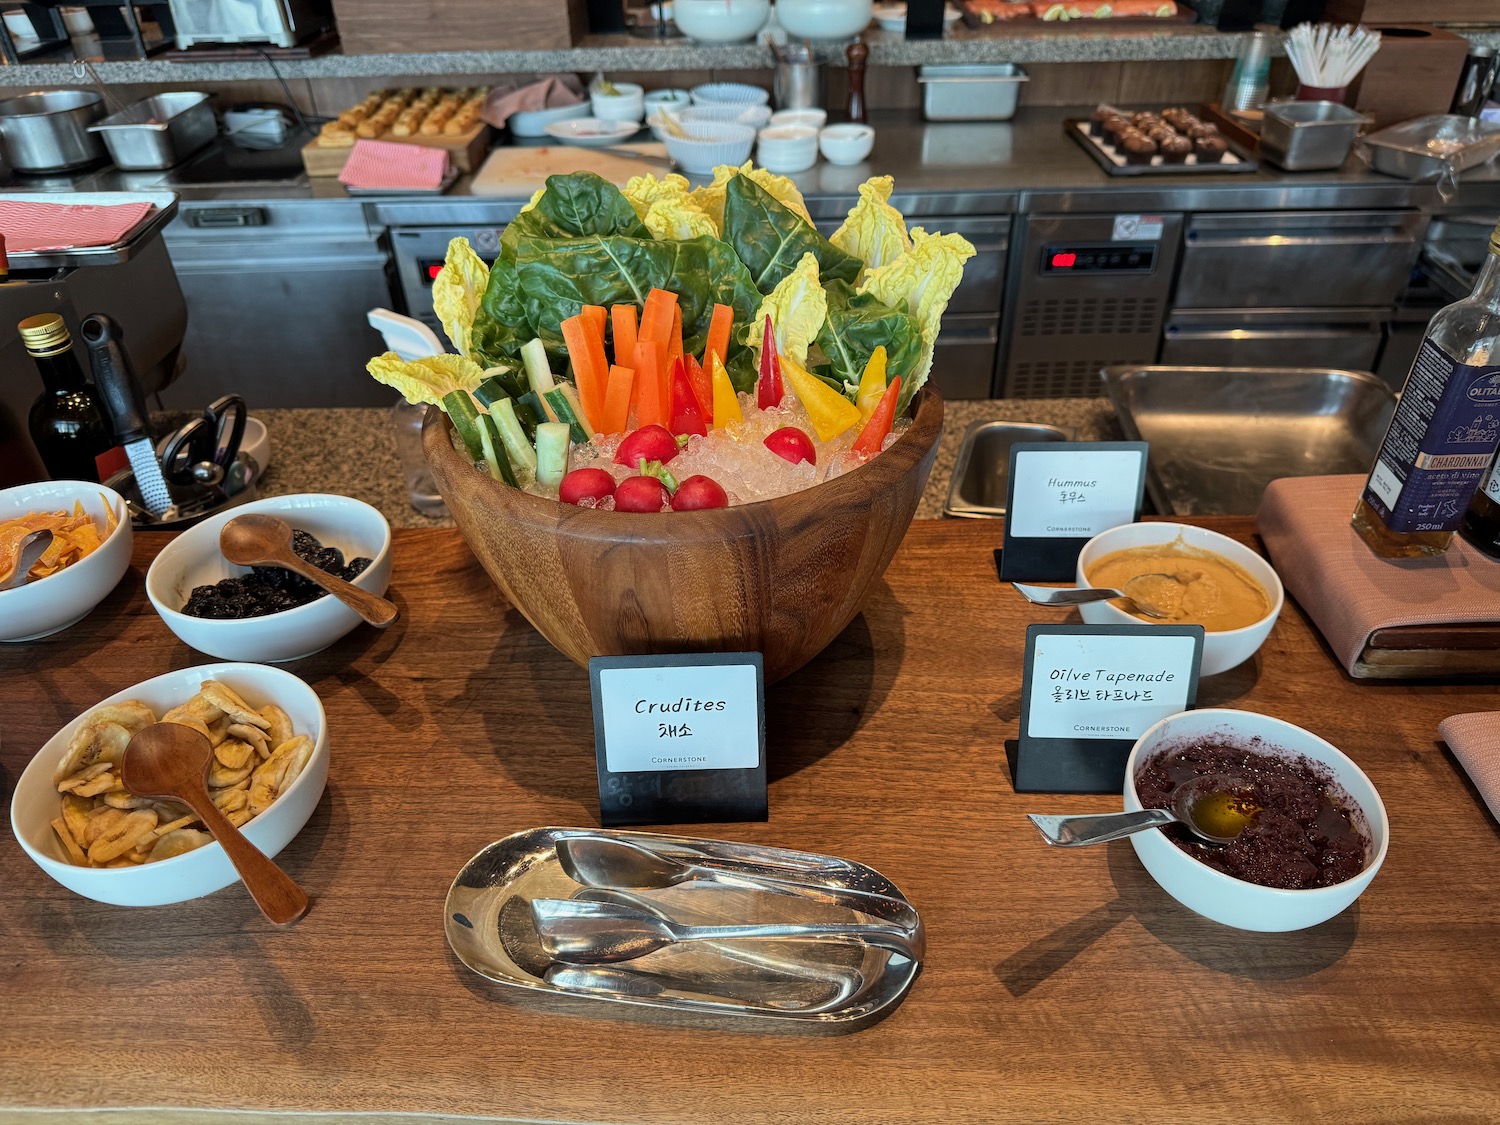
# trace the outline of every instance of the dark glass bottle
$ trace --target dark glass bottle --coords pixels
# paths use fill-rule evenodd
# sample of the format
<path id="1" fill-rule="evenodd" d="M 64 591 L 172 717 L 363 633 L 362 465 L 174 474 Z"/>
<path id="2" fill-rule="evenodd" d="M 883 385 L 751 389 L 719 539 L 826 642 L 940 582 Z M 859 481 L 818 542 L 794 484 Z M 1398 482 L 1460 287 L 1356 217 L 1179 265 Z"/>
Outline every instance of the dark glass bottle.
<path id="1" fill-rule="evenodd" d="M 1489 556 L 1500 559 L 1500 460 L 1489 469 L 1481 488 L 1475 494 L 1459 525 L 1459 534 L 1472 545 Z"/>
<path id="2" fill-rule="evenodd" d="M 18 329 L 25 348 L 34 359 L 45 388 L 30 410 L 29 425 L 30 436 L 52 479 L 103 481 L 121 464 L 118 447 L 102 407 L 74 354 L 71 337 L 61 316 L 51 312 L 22 320 Z"/>

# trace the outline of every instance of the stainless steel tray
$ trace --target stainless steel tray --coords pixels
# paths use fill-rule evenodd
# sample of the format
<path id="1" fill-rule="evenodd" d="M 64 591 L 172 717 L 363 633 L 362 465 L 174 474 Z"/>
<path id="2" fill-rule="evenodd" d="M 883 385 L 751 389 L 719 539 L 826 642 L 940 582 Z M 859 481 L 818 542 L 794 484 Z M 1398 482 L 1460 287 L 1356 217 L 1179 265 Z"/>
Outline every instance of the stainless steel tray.
<path id="1" fill-rule="evenodd" d="M 687 924 L 896 921 L 921 927 L 915 911 L 892 883 L 870 867 L 838 858 L 753 845 L 647 833 L 549 827 L 521 831 L 486 847 L 466 864 L 453 883 L 445 903 L 445 934 L 458 959 L 480 976 L 522 990 L 726 1017 L 811 1022 L 853 1030 L 901 1001 L 920 969 L 919 961 L 858 941 L 806 940 L 687 942 L 609 966 L 608 983 L 569 981 L 579 975 L 549 965 L 530 923 L 530 901 L 536 898 L 571 898 L 587 892 L 561 869 L 555 843 L 564 837 L 601 836 L 622 840 L 731 875 L 778 881 L 764 890 L 694 878 L 666 889 L 626 892 L 644 906 Z"/>
<path id="2" fill-rule="evenodd" d="M 1089 120 L 1068 118 L 1064 122 L 1065 132 L 1081 145 L 1108 174 L 1115 176 L 1195 175 L 1256 172 L 1259 166 L 1251 154 L 1227 134 L 1222 134 L 1227 150 L 1221 161 L 1211 163 L 1199 161 L 1195 153 L 1181 162 L 1167 164 L 1158 153 L 1149 163 L 1131 163 L 1111 144 L 1103 138 L 1091 135 Z"/>
<path id="3" fill-rule="evenodd" d="M 1447 172 L 1454 175 L 1492 159 L 1500 150 L 1500 126 L 1474 118 L 1452 115 L 1428 115 L 1398 124 L 1365 137 L 1372 165 L 1377 171 L 1414 180 L 1436 178 Z"/>
<path id="4" fill-rule="evenodd" d="M 1228 368 L 1149 366 L 1115 366 L 1102 371 L 1105 389 L 1127 439 L 1149 442 L 1147 490 L 1159 513 L 1181 515 L 1254 514 L 1266 484 L 1280 477 L 1359 473 L 1368 471 L 1394 408 L 1395 394 L 1380 378 L 1358 371 L 1311 368 Z"/>
<path id="5" fill-rule="evenodd" d="M 175 216 L 178 203 L 178 194 L 168 191 L 143 191 L 135 192 L 0 192 L 0 201 L 9 201 L 70 206 L 111 206 L 150 201 L 154 208 L 144 219 L 115 243 L 105 246 L 37 252 L 14 251 L 7 254 L 12 269 L 70 268 L 75 266 L 118 264 L 130 259 Z"/>

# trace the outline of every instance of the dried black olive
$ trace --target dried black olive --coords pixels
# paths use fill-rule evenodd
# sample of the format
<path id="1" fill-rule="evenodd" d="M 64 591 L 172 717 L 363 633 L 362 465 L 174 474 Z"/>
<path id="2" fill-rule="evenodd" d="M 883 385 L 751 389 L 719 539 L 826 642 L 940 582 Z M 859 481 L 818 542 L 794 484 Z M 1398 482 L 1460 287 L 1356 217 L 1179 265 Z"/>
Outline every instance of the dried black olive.
<path id="1" fill-rule="evenodd" d="M 194 588 L 182 610 L 186 615 L 214 619 L 241 619 L 267 615 L 298 607 L 327 595 L 316 583 L 278 567 L 256 566 L 246 575 Z M 326 547 L 311 533 L 298 529 L 293 530 L 293 549 L 297 555 L 323 570 L 349 581 L 368 568 L 372 560 L 366 557 L 356 558 L 346 564 L 343 552 L 337 548 Z"/>

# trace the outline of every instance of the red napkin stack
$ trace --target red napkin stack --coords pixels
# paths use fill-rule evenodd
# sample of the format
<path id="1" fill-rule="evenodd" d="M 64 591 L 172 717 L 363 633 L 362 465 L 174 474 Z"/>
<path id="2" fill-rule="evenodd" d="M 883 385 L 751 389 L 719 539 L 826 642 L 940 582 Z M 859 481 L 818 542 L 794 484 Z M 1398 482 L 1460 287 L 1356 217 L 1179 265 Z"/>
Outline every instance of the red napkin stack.
<path id="1" fill-rule="evenodd" d="M 12 254 L 63 250 L 113 245 L 121 241 L 155 209 L 153 203 L 141 202 L 112 205 L 56 204 L 17 200 L 0 201 L 0 230 L 5 232 L 7 251 Z"/>
<path id="2" fill-rule="evenodd" d="M 357 189 L 436 191 L 441 189 L 451 170 L 450 157 L 446 150 L 395 142 L 361 139 L 356 141 L 337 179 L 347 187 Z"/>

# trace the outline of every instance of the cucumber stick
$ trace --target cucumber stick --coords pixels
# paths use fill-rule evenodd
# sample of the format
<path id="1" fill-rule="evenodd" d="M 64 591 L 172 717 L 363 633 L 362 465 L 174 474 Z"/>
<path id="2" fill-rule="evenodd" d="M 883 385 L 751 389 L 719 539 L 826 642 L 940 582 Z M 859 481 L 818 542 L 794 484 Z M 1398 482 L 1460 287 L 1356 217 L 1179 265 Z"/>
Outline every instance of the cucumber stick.
<path id="1" fill-rule="evenodd" d="M 484 451 L 484 460 L 493 478 L 514 487 L 518 487 L 518 483 L 503 444 L 495 419 L 489 414 L 479 415 L 479 432 Z"/>
<path id="2" fill-rule="evenodd" d="M 540 339 L 534 339 L 521 347 L 521 354 L 526 373 L 532 389 L 539 395 L 544 395 L 553 388 L 554 382 L 544 346 Z"/>
<path id="3" fill-rule="evenodd" d="M 442 407 L 452 421 L 471 459 L 476 462 L 484 460 L 484 449 L 480 434 L 479 411 L 469 393 L 461 389 L 449 392 L 442 398 Z"/>
<path id="4" fill-rule="evenodd" d="M 508 387 L 499 377 L 491 377 L 482 381 L 473 392 L 473 397 L 487 409 L 491 409 L 496 402 L 512 398 Z"/>
<path id="5" fill-rule="evenodd" d="M 538 465 L 537 453 L 526 437 L 510 399 L 498 401 L 491 409 L 490 418 L 496 425 L 500 440 L 511 463 L 521 477 L 536 477 Z"/>
<path id="6" fill-rule="evenodd" d="M 570 426 L 561 422 L 549 422 L 537 426 L 536 443 L 537 467 L 536 473 L 538 482 L 548 488 L 557 488 L 566 474 L 570 441 Z"/>
<path id="7" fill-rule="evenodd" d="M 569 427 L 572 441 L 584 443 L 592 439 L 594 432 L 582 410 L 573 387 L 566 383 L 558 383 L 543 396 L 543 402 L 550 407 L 558 422 L 566 423 Z"/>

